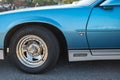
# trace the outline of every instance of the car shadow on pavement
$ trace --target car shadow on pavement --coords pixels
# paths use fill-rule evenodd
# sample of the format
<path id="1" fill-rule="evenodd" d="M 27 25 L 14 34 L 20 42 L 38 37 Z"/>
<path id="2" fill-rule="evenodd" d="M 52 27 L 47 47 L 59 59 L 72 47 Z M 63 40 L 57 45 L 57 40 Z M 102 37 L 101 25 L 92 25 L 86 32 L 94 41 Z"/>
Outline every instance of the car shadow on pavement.
<path id="1" fill-rule="evenodd" d="M 11 64 L 8 60 L 2 61 L 0 61 L 0 79 L 5 80 L 120 80 L 120 61 L 93 61 L 77 62 L 69 62 L 66 60 L 61 58 L 54 69 L 43 74 L 28 74 L 21 71 L 14 66 L 12 65 Z"/>

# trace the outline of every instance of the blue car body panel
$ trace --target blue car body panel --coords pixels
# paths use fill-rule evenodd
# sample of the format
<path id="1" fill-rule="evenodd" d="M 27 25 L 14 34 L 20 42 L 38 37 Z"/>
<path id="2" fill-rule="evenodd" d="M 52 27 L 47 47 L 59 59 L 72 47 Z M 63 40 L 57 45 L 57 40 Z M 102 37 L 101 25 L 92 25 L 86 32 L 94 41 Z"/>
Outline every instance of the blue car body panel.
<path id="1" fill-rule="evenodd" d="M 90 48 L 94 49 L 93 48 L 97 49 L 102 48 L 100 49 L 105 48 L 111 48 L 109 49 L 113 48 L 112 49 L 116 48 L 120 48 L 120 6 L 114 6 L 113 9 L 109 10 L 106 10 L 99 7 L 94 8 L 92 11 L 88 25 L 87 30 L 88 30 L 87 32 L 88 40 L 90 47 Z"/>
<path id="2" fill-rule="evenodd" d="M 74 4 L 57 6 L 32 8 L 24 9 L 20 10 L 10 11 L 2 13 L 0 13 L 0 48 L 3 48 L 4 46 L 4 41 L 7 34 L 13 27 L 20 27 L 15 25 L 17 25 L 25 23 L 34 22 L 40 22 L 50 24 L 54 26 L 60 30 L 64 35 L 67 42 L 68 49 L 80 49 L 99 48 L 120 48 L 120 38 L 119 40 L 120 34 L 120 13 L 120 8 L 119 6 L 114 8 L 113 10 L 104 10 L 99 7 L 95 7 L 97 4 L 103 2 L 103 0 L 99 0 L 88 6 L 82 5 L 76 5 Z M 105 5 L 104 3 L 103 5 Z M 109 38 L 109 42 L 108 40 Z"/>
<path id="3" fill-rule="evenodd" d="M 72 7 L 62 8 L 58 8 L 42 10 L 38 8 L 38 9 L 35 10 L 35 9 L 31 11 L 32 10 L 28 11 L 30 10 L 23 11 L 19 11 L 15 13 L 13 12 L 8 12 L 1 14 L 0 15 L 0 19 L 1 17 L 0 22 L 3 24 L 0 24 L 0 28 L 2 36 L 1 34 L 0 37 L 2 37 L 0 42 L 1 42 L 0 46 L 2 49 L 4 41 L 5 37 L 5 36 L 8 32 L 11 29 L 15 26 L 19 24 L 33 22 L 41 22 L 50 24 L 55 26 L 60 30 L 62 31 L 67 41 L 68 47 L 70 49 L 71 49 L 88 48 L 86 40 L 86 36 L 84 35 L 85 36 L 81 36 L 77 33 L 80 31 L 81 31 L 85 32 L 85 28 L 88 18 L 89 15 L 92 8 L 93 7 L 89 7 L 85 6 L 86 7 L 70 6 Z M 72 22 L 72 24 L 69 23 Z M 74 44 L 74 45 L 72 44 L 73 42 Z M 81 17 L 82 14 L 82 19 Z"/>

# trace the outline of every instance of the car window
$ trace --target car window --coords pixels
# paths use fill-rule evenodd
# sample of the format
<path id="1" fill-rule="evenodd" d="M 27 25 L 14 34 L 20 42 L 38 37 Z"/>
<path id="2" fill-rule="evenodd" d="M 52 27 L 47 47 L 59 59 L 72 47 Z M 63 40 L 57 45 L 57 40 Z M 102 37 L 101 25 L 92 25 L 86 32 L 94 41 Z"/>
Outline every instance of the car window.
<path id="1" fill-rule="evenodd" d="M 120 0 L 106 0 L 106 1 L 101 4 L 103 5 L 120 5 Z"/>
<path id="2" fill-rule="evenodd" d="M 78 3 L 78 4 L 83 5 L 89 6 L 90 5 L 97 1 L 98 0 L 80 0 Z"/>

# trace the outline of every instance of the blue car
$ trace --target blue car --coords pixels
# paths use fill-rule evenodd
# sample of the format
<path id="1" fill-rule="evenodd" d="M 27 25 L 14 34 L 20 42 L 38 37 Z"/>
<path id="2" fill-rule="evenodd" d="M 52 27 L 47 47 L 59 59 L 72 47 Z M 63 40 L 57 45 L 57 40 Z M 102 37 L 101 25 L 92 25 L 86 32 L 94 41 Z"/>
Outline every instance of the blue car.
<path id="1" fill-rule="evenodd" d="M 51 6 L 32 8 L 23 9 L 11 11 L 3 12 L 0 13 L 0 59 L 4 59 L 5 56 L 9 56 L 14 63 L 15 64 L 22 70 L 29 73 L 41 73 L 49 70 L 54 67 L 57 62 L 59 58 L 59 56 L 63 54 L 68 55 L 68 59 L 70 62 L 73 61 L 78 61 L 99 60 L 116 60 L 120 59 L 120 0 L 84 0 L 71 4 L 61 5 L 55 6 Z"/>

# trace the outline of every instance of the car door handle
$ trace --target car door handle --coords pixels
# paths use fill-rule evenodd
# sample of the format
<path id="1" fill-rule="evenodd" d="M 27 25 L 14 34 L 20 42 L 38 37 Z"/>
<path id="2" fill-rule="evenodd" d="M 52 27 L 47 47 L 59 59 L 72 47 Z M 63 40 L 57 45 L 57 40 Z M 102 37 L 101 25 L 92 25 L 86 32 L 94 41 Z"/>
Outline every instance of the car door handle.
<path id="1" fill-rule="evenodd" d="M 113 10 L 113 6 L 103 6 L 102 9 L 107 10 Z"/>

